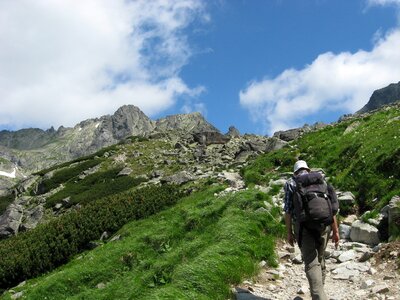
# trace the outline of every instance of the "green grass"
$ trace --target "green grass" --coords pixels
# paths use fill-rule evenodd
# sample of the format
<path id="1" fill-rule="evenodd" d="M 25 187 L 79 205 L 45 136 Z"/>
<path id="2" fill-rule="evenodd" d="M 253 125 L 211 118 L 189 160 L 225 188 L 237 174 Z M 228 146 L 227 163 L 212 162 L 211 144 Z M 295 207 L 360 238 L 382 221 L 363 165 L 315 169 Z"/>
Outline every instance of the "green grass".
<path id="1" fill-rule="evenodd" d="M 273 215 L 255 212 L 256 208 L 263 206 L 264 197 L 258 192 L 251 190 L 217 198 L 212 195 L 221 188 L 215 187 L 191 195 L 183 199 L 173 207 L 146 219 L 129 223 L 120 230 L 121 240 L 107 243 L 92 251 L 79 255 L 70 263 L 42 277 L 30 281 L 23 287 L 14 290 L 23 290 L 27 299 L 225 299 L 230 296 L 230 284 L 239 283 L 244 277 L 254 274 L 257 270 L 257 263 L 264 258 L 271 266 L 276 264 L 274 252 L 274 238 L 283 234 L 282 224 L 276 222 Z M 102 290 L 96 287 L 100 282 L 106 286 Z M 10 299 L 10 294 L 6 293 L 1 299 Z"/>
<path id="2" fill-rule="evenodd" d="M 145 218 L 174 204 L 183 196 L 177 186 L 171 185 L 153 186 L 117 194 L 94 201 L 83 207 L 71 211 L 59 217 L 38 225 L 34 229 L 0 241 L 0 289 L 8 288 L 28 278 L 33 278 L 53 269 L 67 262 L 75 255 L 88 248 L 88 243 L 100 237 L 104 231 L 114 233 L 127 223 L 133 220 Z"/>
<path id="3" fill-rule="evenodd" d="M 264 184 L 272 177 L 271 173 L 290 172 L 296 159 L 305 159 L 311 167 L 320 167 L 324 169 L 331 182 L 336 188 L 352 191 L 356 196 L 357 203 L 361 213 L 367 210 L 380 209 L 395 195 L 400 194 L 400 170 L 400 136 L 399 132 L 400 121 L 394 119 L 400 115 L 400 111 L 394 107 L 390 109 L 381 111 L 362 119 L 358 119 L 359 125 L 356 129 L 349 133 L 345 134 L 346 128 L 357 120 L 349 120 L 332 126 L 328 126 L 321 130 L 304 135 L 289 146 L 277 151 L 260 156 L 242 172 L 247 183 Z M 376 197 L 378 202 L 373 201 Z"/>

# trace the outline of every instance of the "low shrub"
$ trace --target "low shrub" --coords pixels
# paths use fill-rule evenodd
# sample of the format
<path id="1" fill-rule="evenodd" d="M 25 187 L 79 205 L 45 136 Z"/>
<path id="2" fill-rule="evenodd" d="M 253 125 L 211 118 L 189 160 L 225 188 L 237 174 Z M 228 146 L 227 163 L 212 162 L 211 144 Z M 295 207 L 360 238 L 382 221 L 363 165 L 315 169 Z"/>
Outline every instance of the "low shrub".
<path id="1" fill-rule="evenodd" d="M 109 170 L 92 174 L 77 182 L 70 180 L 72 181 L 67 182 L 65 188 L 48 198 L 46 203 L 46 207 L 51 207 L 65 198 L 70 197 L 69 201 L 70 205 L 79 203 L 84 205 L 94 200 L 99 199 L 114 194 L 122 192 L 138 185 L 146 179 L 142 178 L 135 178 L 127 176 L 122 176 L 116 177 L 121 170 L 121 168 L 115 168 Z"/>
<path id="2" fill-rule="evenodd" d="M 155 213 L 175 203 L 181 196 L 177 186 L 165 185 L 160 187 L 148 187 L 132 192 L 127 192 L 105 198 L 95 201 L 80 209 L 71 212 L 47 223 L 43 224 L 32 230 L 0 242 L 0 288 L 7 288 L 29 278 L 37 276 L 66 262 L 73 256 L 85 249 L 89 241 L 98 239 L 103 231 L 113 233 L 130 220 L 143 218 Z"/>
<path id="3" fill-rule="evenodd" d="M 0 215 L 4 213 L 4 212 L 8 206 L 14 199 L 15 198 L 13 194 L 9 194 L 11 195 L 8 195 L 0 197 Z"/>
<path id="4" fill-rule="evenodd" d="M 84 171 L 97 165 L 102 161 L 99 159 L 92 159 L 82 162 L 81 162 L 76 165 L 72 167 L 66 167 L 60 170 L 55 172 L 55 173 L 51 178 L 43 180 L 38 187 L 38 194 L 43 194 L 48 192 L 53 189 L 58 187 L 62 183 L 66 182 L 77 176 Z"/>

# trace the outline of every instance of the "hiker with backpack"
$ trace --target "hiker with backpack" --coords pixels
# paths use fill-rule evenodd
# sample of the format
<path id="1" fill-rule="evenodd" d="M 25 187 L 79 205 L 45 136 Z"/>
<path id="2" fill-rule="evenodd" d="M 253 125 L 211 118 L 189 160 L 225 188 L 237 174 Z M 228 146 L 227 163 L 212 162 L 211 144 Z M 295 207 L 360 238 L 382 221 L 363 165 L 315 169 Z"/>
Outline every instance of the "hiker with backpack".
<path id="1" fill-rule="evenodd" d="M 324 290 L 325 275 L 326 273 L 324 253 L 331 233 L 332 231 L 332 240 L 338 247 L 339 237 L 336 215 L 338 211 L 338 202 L 336 194 L 331 185 L 327 184 L 321 173 L 317 172 L 312 172 L 305 161 L 299 159 L 294 166 L 294 175 L 286 183 L 284 188 L 285 192 L 285 201 L 284 206 L 286 229 L 287 227 L 287 241 L 292 247 L 296 241 L 300 249 L 305 266 L 306 275 L 309 282 L 312 299 L 328 299 Z"/>

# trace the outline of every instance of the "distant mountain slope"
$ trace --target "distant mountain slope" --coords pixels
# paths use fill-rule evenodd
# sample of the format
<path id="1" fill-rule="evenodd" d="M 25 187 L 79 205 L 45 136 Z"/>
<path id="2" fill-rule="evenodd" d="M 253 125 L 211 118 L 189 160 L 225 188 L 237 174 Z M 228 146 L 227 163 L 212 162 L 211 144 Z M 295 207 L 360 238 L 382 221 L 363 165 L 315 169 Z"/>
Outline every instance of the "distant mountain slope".
<path id="1" fill-rule="evenodd" d="M 183 130 L 187 132 L 211 131 L 220 132 L 214 126 L 207 122 L 200 113 L 183 114 L 170 116 L 154 121 L 147 117 L 138 107 L 131 105 L 123 105 L 112 115 L 106 115 L 99 118 L 89 119 L 81 122 L 72 128 L 65 128 L 61 126 L 58 130 L 51 129 L 45 130 L 29 128 L 16 131 L 0 131 L 0 157 L 9 165 L 15 164 L 29 172 L 40 170 L 47 167 L 93 153 L 103 148 L 117 143 L 130 136 L 145 136 L 153 133 L 171 130 Z"/>
<path id="2" fill-rule="evenodd" d="M 400 101 L 400 82 L 396 83 L 393 83 L 386 87 L 378 90 L 374 91 L 367 104 L 361 109 L 356 113 L 364 113 L 378 108 L 384 105 L 396 102 L 396 101 Z"/>

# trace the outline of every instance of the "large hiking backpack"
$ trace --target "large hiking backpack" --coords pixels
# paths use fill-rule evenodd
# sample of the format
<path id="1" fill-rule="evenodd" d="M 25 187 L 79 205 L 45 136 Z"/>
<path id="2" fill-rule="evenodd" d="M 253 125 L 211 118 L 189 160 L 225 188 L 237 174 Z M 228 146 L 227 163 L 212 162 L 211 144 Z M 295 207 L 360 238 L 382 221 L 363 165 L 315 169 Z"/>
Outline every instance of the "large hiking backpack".
<path id="1" fill-rule="evenodd" d="M 334 215 L 337 211 L 337 203 L 331 201 L 333 200 L 329 197 L 328 186 L 320 173 L 316 172 L 311 172 L 295 177 L 294 179 L 296 183 L 296 191 L 293 199 L 294 211 L 297 220 L 300 224 L 304 224 L 313 227 L 319 227 L 332 224 Z"/>

